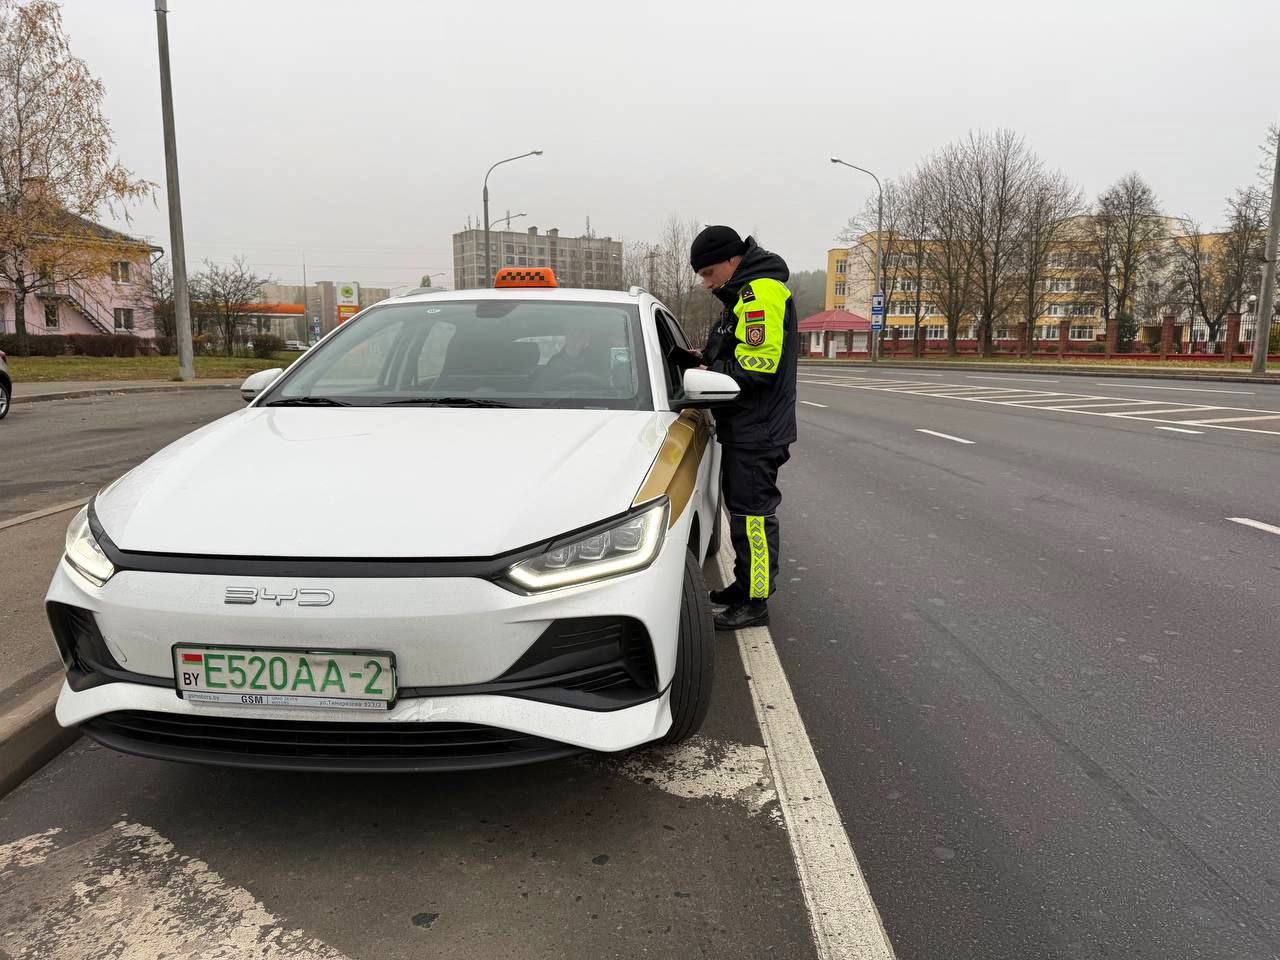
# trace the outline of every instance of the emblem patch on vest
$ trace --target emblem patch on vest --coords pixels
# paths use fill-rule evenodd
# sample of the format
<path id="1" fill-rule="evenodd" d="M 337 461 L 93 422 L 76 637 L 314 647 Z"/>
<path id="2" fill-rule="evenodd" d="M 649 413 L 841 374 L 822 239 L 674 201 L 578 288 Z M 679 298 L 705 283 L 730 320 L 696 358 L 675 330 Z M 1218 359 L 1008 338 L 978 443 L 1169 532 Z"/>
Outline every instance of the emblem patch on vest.
<path id="1" fill-rule="evenodd" d="M 757 347 L 763 344 L 766 338 L 766 328 L 764 323 L 750 323 L 746 325 L 746 340 L 747 344 L 753 347 Z"/>

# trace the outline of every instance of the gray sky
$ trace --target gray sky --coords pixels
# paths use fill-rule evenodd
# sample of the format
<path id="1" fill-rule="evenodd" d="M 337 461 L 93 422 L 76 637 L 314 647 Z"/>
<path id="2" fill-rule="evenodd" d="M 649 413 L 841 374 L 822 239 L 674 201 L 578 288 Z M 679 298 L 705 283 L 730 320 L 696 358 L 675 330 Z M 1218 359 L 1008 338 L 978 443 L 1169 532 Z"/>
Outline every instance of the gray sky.
<path id="1" fill-rule="evenodd" d="M 1218 224 L 1225 196 L 1255 179 L 1266 126 L 1280 119 L 1280 4 L 1270 0 L 1087 0 L 1051 5 L 1025 0 L 916 0 L 908 4 L 784 2 L 547 2 L 425 3 L 420 0 L 170 0 L 170 31 L 188 260 L 245 254 L 259 270 L 296 283 L 305 255 L 309 278 L 414 284 L 423 272 L 443 270 L 452 285 L 450 234 L 480 212 L 481 179 L 490 162 L 537 147 L 546 154 L 500 168 L 490 181 L 493 210 L 529 211 L 517 224 L 578 234 L 589 216 L 596 233 L 629 239 L 655 239 L 669 213 L 756 231 L 796 269 L 820 268 L 835 234 L 873 189 L 869 179 L 826 162 L 833 151 L 886 177 L 902 174 L 926 153 L 974 128 L 1009 126 L 1092 195 L 1131 168 L 1147 176 L 1170 212 Z M 73 47 L 107 86 L 107 106 L 124 164 L 159 184 L 164 181 L 154 16 L 152 0 L 64 0 L 64 19 Z M 130 229 L 169 247 L 163 194 L 135 209 Z"/>

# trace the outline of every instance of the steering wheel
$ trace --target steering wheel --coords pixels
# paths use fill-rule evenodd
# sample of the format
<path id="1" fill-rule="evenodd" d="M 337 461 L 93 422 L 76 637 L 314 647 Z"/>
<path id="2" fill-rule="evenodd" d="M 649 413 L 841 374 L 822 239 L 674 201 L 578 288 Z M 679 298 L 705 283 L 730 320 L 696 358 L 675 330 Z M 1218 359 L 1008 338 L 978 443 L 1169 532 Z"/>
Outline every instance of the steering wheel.
<path id="1" fill-rule="evenodd" d="M 593 388 L 607 390 L 612 389 L 612 383 L 606 378 L 589 371 L 575 371 L 557 379 L 552 386 L 556 388 L 570 390 L 579 390 Z"/>

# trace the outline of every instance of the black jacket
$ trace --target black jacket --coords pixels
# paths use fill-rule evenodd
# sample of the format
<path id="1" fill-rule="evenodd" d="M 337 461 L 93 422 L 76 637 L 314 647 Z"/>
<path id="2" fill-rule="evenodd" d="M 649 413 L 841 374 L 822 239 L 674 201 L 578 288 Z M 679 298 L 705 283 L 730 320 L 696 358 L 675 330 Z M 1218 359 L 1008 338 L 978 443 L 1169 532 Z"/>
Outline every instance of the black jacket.
<path id="1" fill-rule="evenodd" d="M 797 317 L 794 302 L 785 284 L 790 271 L 780 256 L 761 249 L 753 238 L 746 239 L 747 251 L 731 280 L 714 293 L 726 308 L 710 334 L 702 355 L 707 368 L 734 377 L 742 391 L 734 404 L 713 408 L 720 443 L 745 448 L 767 449 L 788 445 L 796 440 Z"/>

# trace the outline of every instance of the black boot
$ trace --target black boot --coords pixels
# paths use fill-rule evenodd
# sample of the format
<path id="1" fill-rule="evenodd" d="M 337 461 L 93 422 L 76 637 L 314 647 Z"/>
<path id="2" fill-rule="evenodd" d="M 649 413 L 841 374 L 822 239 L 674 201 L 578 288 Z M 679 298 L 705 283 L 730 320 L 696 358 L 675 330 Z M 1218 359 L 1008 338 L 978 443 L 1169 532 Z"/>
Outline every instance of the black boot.
<path id="1" fill-rule="evenodd" d="M 722 589 L 710 591 L 709 598 L 711 604 L 717 606 L 730 606 L 744 602 L 747 598 L 744 589 L 735 581 Z"/>
<path id="2" fill-rule="evenodd" d="M 752 627 L 766 626 L 769 622 L 767 601 L 763 599 L 750 599 L 731 606 L 715 615 L 715 629 L 729 631 Z"/>

